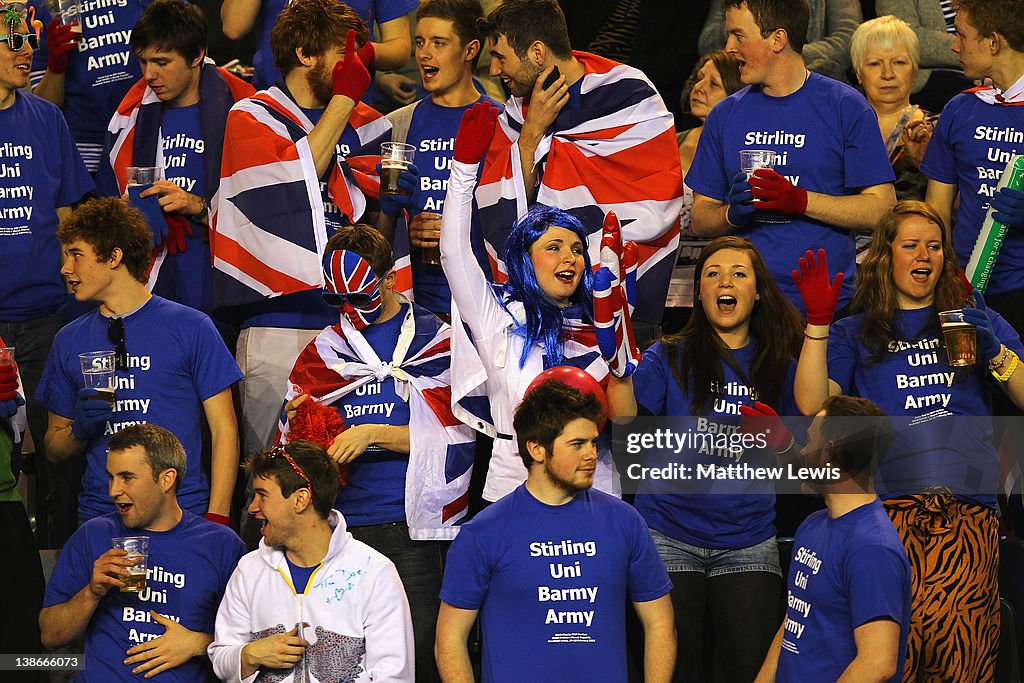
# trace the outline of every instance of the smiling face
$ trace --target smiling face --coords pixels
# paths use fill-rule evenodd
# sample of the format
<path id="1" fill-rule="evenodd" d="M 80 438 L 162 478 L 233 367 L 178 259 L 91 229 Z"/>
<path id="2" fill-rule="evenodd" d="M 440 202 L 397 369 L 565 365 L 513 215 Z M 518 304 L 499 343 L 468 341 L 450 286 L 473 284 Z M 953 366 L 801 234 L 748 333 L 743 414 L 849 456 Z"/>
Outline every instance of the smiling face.
<path id="1" fill-rule="evenodd" d="M 980 80 L 990 76 L 993 66 L 993 56 L 991 52 L 991 40 L 989 36 L 982 36 L 978 30 L 971 24 L 969 14 L 961 9 L 957 13 L 954 23 L 955 31 L 954 39 L 951 49 L 956 55 L 966 77 L 973 80 Z"/>
<path id="2" fill-rule="evenodd" d="M 908 105 L 910 92 L 915 80 L 915 72 L 909 52 L 904 47 L 895 47 L 888 49 L 875 48 L 868 51 L 858 73 L 858 77 L 864 88 L 866 98 L 874 106 L 879 104 L 892 105 Z"/>
<path id="3" fill-rule="evenodd" d="M 893 278 L 898 304 L 901 309 L 918 309 L 931 305 L 936 287 L 944 265 L 944 257 L 942 247 L 942 234 L 939 226 L 922 216 L 910 215 L 900 223 L 891 246 Z"/>
<path id="4" fill-rule="evenodd" d="M 756 301 L 761 297 L 757 291 L 757 281 L 749 253 L 743 249 L 723 248 L 710 255 L 705 262 L 700 275 L 699 296 L 703 310 L 711 325 L 719 334 L 732 333 L 746 334 L 749 329 L 750 316 Z"/>
<path id="5" fill-rule="evenodd" d="M 528 57 L 525 61 L 520 59 L 507 41 L 505 35 L 501 34 L 496 42 L 490 47 L 491 59 L 489 72 L 492 77 L 500 78 L 509 89 L 513 96 L 522 97 L 530 95 L 539 76 L 542 72 L 543 68 L 531 62 Z"/>
<path id="6" fill-rule="evenodd" d="M 727 95 L 720 73 L 712 60 L 707 60 L 702 66 L 698 73 L 698 80 L 690 94 L 690 108 L 692 114 L 703 121 L 707 117 L 713 106 L 724 99 Z"/>
<path id="7" fill-rule="evenodd" d="M 69 244 L 63 245 L 64 262 L 60 272 L 66 279 L 77 301 L 105 301 L 113 282 L 114 257 L 109 261 L 98 260 L 93 246 L 84 240 L 77 239 Z"/>
<path id="8" fill-rule="evenodd" d="M 129 528 L 149 529 L 164 526 L 171 510 L 177 506 L 169 503 L 175 498 L 167 493 L 173 489 L 174 469 L 155 474 L 146 459 L 144 446 L 136 445 L 124 450 L 109 452 L 107 458 L 108 491 L 125 526 Z"/>
<path id="9" fill-rule="evenodd" d="M 434 17 L 426 17 L 419 20 L 416 25 L 415 42 L 415 58 L 419 68 L 425 90 L 434 95 L 442 95 L 472 77 L 471 70 L 472 56 L 454 31 L 453 21 Z"/>
<path id="10" fill-rule="evenodd" d="M 298 489 L 288 498 L 283 497 L 278 480 L 273 476 L 257 476 L 253 478 L 254 494 L 253 500 L 247 510 L 261 525 L 261 534 L 268 546 L 285 546 L 286 542 L 294 537 L 295 520 L 297 516 L 294 510 L 294 498 L 303 490 L 309 493 L 308 489 Z"/>
<path id="11" fill-rule="evenodd" d="M 597 445 L 599 433 L 596 423 L 592 420 L 585 418 L 577 418 L 567 424 L 553 442 L 550 452 L 537 444 L 533 444 L 543 456 L 542 471 L 547 483 L 569 494 L 587 489 L 592 486 L 598 460 L 598 452 Z M 531 473 L 539 467 L 535 465 L 530 469 Z"/>
<path id="12" fill-rule="evenodd" d="M 172 107 L 188 106 L 197 103 L 199 99 L 199 89 L 200 72 L 203 59 L 203 54 L 190 63 L 177 50 L 163 51 L 151 45 L 137 53 L 143 78 L 161 101 Z"/>
<path id="13" fill-rule="evenodd" d="M 725 13 L 725 20 L 728 36 L 725 51 L 738 60 L 740 79 L 746 85 L 763 83 L 767 77 L 770 65 L 775 55 L 771 47 L 771 36 L 763 37 L 755 20 L 747 5 L 743 3 L 740 7 L 728 8 Z"/>
<path id="14" fill-rule="evenodd" d="M 5 89 L 11 91 L 27 87 L 29 83 L 29 79 L 33 54 L 33 50 L 28 41 L 24 40 L 22 49 L 16 52 L 10 49 L 10 42 L 6 42 L 0 45 L 0 89 Z M 29 31 L 29 27 L 20 18 L 13 28 L 13 33 L 23 34 Z M 5 23 L 0 28 L 5 36 L 8 35 L 8 27 Z"/>
<path id="15" fill-rule="evenodd" d="M 585 266 L 584 254 L 585 246 L 575 232 L 563 227 L 553 225 L 529 247 L 529 254 L 539 286 L 547 298 L 559 306 L 567 306 L 581 280 Z"/>

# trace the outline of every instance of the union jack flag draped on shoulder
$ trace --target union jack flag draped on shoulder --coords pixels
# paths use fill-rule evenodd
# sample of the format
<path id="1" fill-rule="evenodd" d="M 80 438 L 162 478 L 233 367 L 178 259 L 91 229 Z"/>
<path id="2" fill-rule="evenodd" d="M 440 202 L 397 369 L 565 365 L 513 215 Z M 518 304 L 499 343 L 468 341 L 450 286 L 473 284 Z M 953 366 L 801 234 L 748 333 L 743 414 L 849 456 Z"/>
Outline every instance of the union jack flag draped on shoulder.
<path id="1" fill-rule="evenodd" d="M 395 384 L 395 393 L 409 404 L 410 455 L 406 478 L 405 506 L 410 535 L 414 540 L 449 540 L 454 537 L 468 507 L 468 492 L 475 447 L 475 433 L 455 417 L 451 409 L 450 362 L 450 328 L 431 313 L 410 304 L 407 309 L 392 359 L 381 360 L 360 332 L 346 319 L 320 333 L 300 354 L 291 373 L 285 403 L 304 392 L 325 405 L 334 404 L 359 387 L 371 381 L 383 381 L 390 377 Z M 289 429 L 286 416 L 282 409 L 279 427 L 282 442 L 286 440 Z"/>
<path id="2" fill-rule="evenodd" d="M 319 288 L 323 285 L 321 258 L 328 237 L 320 185 L 307 137 L 314 125 L 283 88 L 276 86 L 237 103 L 229 113 L 226 127 L 219 194 L 214 198 L 211 222 L 210 245 L 214 268 L 226 275 L 214 286 L 215 307 L 249 303 L 265 298 Z M 350 223 L 360 219 L 366 209 L 366 196 L 379 197 L 379 181 L 374 168 L 379 158 L 380 143 L 389 139 L 391 125 L 383 115 L 363 103 L 358 103 L 347 124 L 358 134 L 360 145 L 343 163 L 334 163 L 327 182 L 328 194 Z"/>
<path id="3" fill-rule="evenodd" d="M 600 233 L 605 213 L 614 209 L 622 224 L 622 240 L 636 242 L 639 247 L 637 319 L 652 322 L 660 321 L 678 245 L 680 211 L 682 204 L 682 174 L 672 115 L 647 77 L 637 69 L 586 52 L 573 53 L 586 69 L 578 90 L 539 144 L 535 156 L 540 183 L 536 198 L 537 203 L 560 208 L 577 216 L 593 237 L 587 241 L 592 264 L 599 263 Z M 496 281 L 506 280 L 500 256 L 511 225 L 528 207 L 517 144 L 528 105 L 520 98 L 510 98 L 502 115 L 485 162 L 476 197 Z"/>

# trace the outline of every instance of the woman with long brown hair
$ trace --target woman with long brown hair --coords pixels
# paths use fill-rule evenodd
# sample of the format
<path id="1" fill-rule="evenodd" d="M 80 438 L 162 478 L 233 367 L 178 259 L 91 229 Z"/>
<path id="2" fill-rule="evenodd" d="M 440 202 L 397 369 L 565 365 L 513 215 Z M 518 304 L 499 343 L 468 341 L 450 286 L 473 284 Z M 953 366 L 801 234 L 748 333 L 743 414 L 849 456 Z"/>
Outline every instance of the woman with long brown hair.
<path id="1" fill-rule="evenodd" d="M 759 252 L 749 240 L 731 236 L 715 239 L 703 250 L 696 266 L 694 313 L 680 334 L 665 337 L 646 351 L 632 379 L 610 378 L 608 393 L 613 415 L 700 416 L 674 425 L 686 424 L 699 437 L 737 432 L 742 408 L 773 406 L 785 414 L 795 414 L 792 386 L 801 328 L 799 314 L 774 283 Z M 717 646 L 716 673 L 724 670 L 724 680 L 754 680 L 781 619 L 782 578 L 774 527 L 774 487 L 763 482 L 743 482 L 717 494 L 699 484 L 695 487 L 643 483 L 634 503 L 646 520 L 674 584 L 672 596 L 679 642 L 675 680 L 704 681 L 704 623 L 709 617 Z M 672 457 L 684 467 L 774 464 L 776 456 L 771 448 L 723 449 L 695 445 Z M 793 443 L 787 432 L 784 442 L 768 444 L 783 451 Z"/>
<path id="2" fill-rule="evenodd" d="M 858 273 L 852 316 L 830 325 L 838 288 L 830 282 L 826 267 L 809 253 L 794 277 L 806 304 L 808 321 L 796 377 L 796 399 L 804 414 L 815 413 L 828 396 L 843 393 L 868 398 L 897 419 L 893 445 L 879 466 L 875 486 L 907 550 L 911 565 L 914 595 L 908 654 L 903 680 L 992 681 L 999 633 L 998 548 L 996 509 L 999 463 L 992 441 L 990 392 L 1003 390 L 1016 405 L 1024 405 L 1024 372 L 1018 372 L 1018 354 L 1024 353 L 1018 334 L 996 313 L 985 308 L 983 298 L 975 292 L 976 308 L 972 308 L 940 215 L 921 201 L 900 201 L 882 220 Z M 938 312 L 963 308 L 962 319 L 976 327 L 977 364 L 954 368 L 948 364 Z"/>

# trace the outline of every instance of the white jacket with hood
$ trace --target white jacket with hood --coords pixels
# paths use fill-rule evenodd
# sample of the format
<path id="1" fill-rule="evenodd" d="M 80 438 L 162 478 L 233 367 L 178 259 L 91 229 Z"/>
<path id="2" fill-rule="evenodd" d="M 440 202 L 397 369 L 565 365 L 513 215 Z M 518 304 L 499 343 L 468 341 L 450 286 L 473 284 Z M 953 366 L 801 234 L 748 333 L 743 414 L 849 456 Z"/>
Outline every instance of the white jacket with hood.
<path id="1" fill-rule="evenodd" d="M 403 586 L 393 563 L 384 555 L 352 537 L 340 512 L 332 510 L 328 519 L 333 532 L 328 551 L 320 567 L 311 575 L 304 594 L 296 594 L 283 548 L 267 546 L 262 539 L 258 549 L 244 556 L 231 576 L 217 614 L 214 639 L 207 651 L 218 679 L 229 682 L 305 683 L 348 682 L 414 682 L 413 634 L 409 607 Z M 301 623 L 300 634 L 309 644 L 303 657 L 293 669 L 261 669 L 246 679 L 241 678 L 241 649 L 249 642 L 289 630 Z"/>

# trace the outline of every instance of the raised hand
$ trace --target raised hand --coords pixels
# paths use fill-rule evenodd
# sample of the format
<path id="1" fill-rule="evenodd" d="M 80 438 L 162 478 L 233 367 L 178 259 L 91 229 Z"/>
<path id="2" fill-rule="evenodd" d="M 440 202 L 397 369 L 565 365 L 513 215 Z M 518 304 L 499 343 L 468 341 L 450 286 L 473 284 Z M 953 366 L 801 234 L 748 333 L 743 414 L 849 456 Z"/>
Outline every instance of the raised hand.
<path id="1" fill-rule="evenodd" d="M 359 101 L 370 84 L 371 78 L 366 66 L 357 52 L 355 46 L 356 39 L 354 29 L 349 29 L 346 38 L 346 48 L 344 58 L 336 63 L 332 73 L 333 83 L 333 95 L 338 96 L 347 96 L 355 102 Z"/>
<path id="2" fill-rule="evenodd" d="M 594 308 L 595 332 L 599 348 L 611 371 L 617 377 L 626 377 L 633 374 L 642 356 L 636 345 L 630 315 L 635 303 L 630 297 L 635 295 L 635 274 L 637 263 L 636 245 L 631 242 L 623 246 L 619 222 L 614 212 L 609 211 L 605 218 L 600 253 L 600 267 L 594 278 Z"/>
<path id="3" fill-rule="evenodd" d="M 129 575 L 128 568 L 134 565 L 137 561 L 127 559 L 127 552 L 120 548 L 113 548 L 106 551 L 94 561 L 92 574 L 88 588 L 91 594 L 97 598 L 102 598 L 113 588 L 120 588 L 124 586 L 123 579 Z"/>
<path id="4" fill-rule="evenodd" d="M 792 184 L 788 179 L 771 169 L 760 168 L 755 170 L 749 181 L 753 196 L 758 201 L 753 204 L 756 211 L 771 212 L 792 215 L 800 215 L 806 211 L 808 196 L 806 190 Z"/>
<path id="5" fill-rule="evenodd" d="M 68 24 L 61 24 L 60 18 L 55 18 L 47 25 L 45 36 L 47 51 L 47 70 L 55 74 L 63 74 L 68 67 L 71 55 L 76 51 L 82 33 L 73 32 L 73 27 L 78 21 Z"/>
<path id="6" fill-rule="evenodd" d="M 750 223 L 756 212 L 752 202 L 753 195 L 745 173 L 741 172 L 733 177 L 728 196 L 727 222 L 734 227 L 745 227 Z"/>
<path id="7" fill-rule="evenodd" d="M 839 272 L 830 284 L 825 249 L 818 249 L 817 260 L 811 250 L 807 250 L 804 257 L 798 259 L 799 270 L 792 270 L 792 276 L 804 302 L 807 324 L 828 325 L 833 321 L 844 275 Z"/>
<path id="8" fill-rule="evenodd" d="M 763 435 L 768 446 L 777 453 L 784 453 L 794 445 L 794 439 L 791 432 L 785 425 L 777 412 L 767 404 L 755 400 L 754 406 L 741 405 L 739 408 L 741 413 L 740 431 L 744 434 Z"/>
<path id="9" fill-rule="evenodd" d="M 486 101 L 476 103 L 464 113 L 458 130 L 454 146 L 453 157 L 455 161 L 468 164 L 476 164 L 483 160 L 489 148 L 494 135 L 495 127 L 499 112 L 498 108 Z"/>

